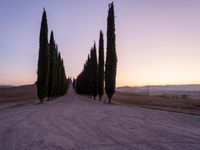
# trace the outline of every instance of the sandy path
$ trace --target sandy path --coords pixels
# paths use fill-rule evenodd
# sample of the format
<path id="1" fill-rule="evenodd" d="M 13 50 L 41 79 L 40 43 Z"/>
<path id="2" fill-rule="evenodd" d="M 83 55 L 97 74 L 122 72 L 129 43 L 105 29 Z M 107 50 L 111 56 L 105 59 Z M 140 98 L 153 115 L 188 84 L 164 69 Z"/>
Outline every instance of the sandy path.
<path id="1" fill-rule="evenodd" d="M 144 150 L 156 150 L 162 149 L 171 150 L 199 150 L 200 146 L 200 116 L 194 116 L 169 112 L 139 108 L 131 108 L 123 106 L 101 104 L 76 95 L 70 86 L 67 96 L 63 97 L 58 100 L 46 104 L 23 106 L 7 109 L 0 110 L 0 150 L 63 150 L 67 149 L 74 150 L 112 150 L 110 149 L 117 150 L 122 149 L 127 150 L 131 149 Z"/>

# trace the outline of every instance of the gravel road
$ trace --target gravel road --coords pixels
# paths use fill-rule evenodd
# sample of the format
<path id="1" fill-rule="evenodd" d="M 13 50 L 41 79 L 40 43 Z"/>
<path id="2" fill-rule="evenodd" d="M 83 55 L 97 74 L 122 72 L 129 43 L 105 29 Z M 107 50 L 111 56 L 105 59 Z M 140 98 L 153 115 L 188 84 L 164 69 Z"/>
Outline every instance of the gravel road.
<path id="1" fill-rule="evenodd" d="M 76 95 L 70 86 L 67 95 L 58 99 L 58 100 L 43 104 L 35 104 L 31 105 L 14 107 L 0 110 L 0 150 L 80 150 L 130 150 L 134 149 L 139 150 L 200 150 L 200 116 L 195 116 L 170 112 L 164 111 L 154 110 L 136 107 L 130 107 L 115 105 L 110 105 L 101 103 Z"/>

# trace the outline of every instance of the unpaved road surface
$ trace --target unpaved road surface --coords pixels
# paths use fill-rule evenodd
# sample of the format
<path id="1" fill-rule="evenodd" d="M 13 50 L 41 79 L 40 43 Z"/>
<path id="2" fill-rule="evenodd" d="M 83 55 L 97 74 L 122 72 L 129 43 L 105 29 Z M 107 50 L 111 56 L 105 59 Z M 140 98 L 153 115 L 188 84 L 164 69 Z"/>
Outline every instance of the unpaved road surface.
<path id="1" fill-rule="evenodd" d="M 200 150 L 200 116 L 194 116 L 169 112 L 133 107 L 128 107 L 116 105 L 111 105 L 99 103 L 77 95 L 74 92 L 71 87 L 70 87 L 67 95 L 54 101 L 44 104 L 22 106 L 0 110 L 0 150 L 80 150 L 118 150 L 122 149 L 127 150 L 131 149 L 142 150 Z"/>

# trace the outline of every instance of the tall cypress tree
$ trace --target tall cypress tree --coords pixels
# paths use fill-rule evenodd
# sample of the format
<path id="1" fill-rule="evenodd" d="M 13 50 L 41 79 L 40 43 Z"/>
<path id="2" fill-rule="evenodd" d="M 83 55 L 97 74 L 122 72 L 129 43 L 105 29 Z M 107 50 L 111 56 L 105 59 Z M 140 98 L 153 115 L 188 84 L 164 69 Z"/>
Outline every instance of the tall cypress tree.
<path id="1" fill-rule="evenodd" d="M 93 64 L 92 61 L 92 57 L 93 53 L 92 55 L 93 50 L 93 46 L 90 51 L 90 55 L 87 66 L 88 71 L 87 72 L 88 76 L 87 74 L 88 79 L 89 91 L 88 90 L 89 94 L 89 97 L 92 98 L 93 92 L 93 66 L 92 68 Z"/>
<path id="2" fill-rule="evenodd" d="M 58 46 L 56 43 L 55 48 L 55 63 L 54 78 L 54 82 L 53 95 L 52 93 L 53 97 L 54 98 L 55 98 L 59 95 L 57 95 L 58 83 L 58 72 L 57 74 L 58 70 Z"/>
<path id="3" fill-rule="evenodd" d="M 102 95 L 103 97 L 104 85 L 104 44 L 103 35 L 102 31 L 100 31 L 99 44 L 99 58 L 98 62 L 99 60 L 98 67 L 98 91 L 99 99 L 101 102 Z"/>
<path id="4" fill-rule="evenodd" d="M 65 83 L 66 79 L 65 75 L 64 64 L 62 57 L 61 60 L 61 64 L 60 68 L 61 72 L 61 86 L 60 95 L 64 95 L 65 91 Z"/>
<path id="5" fill-rule="evenodd" d="M 48 91 L 48 82 L 49 64 L 49 57 L 48 40 L 48 31 L 47 18 L 45 9 L 44 9 L 42 17 L 40 32 L 39 45 L 39 56 L 38 61 L 37 78 L 37 94 L 39 98 L 41 103 L 42 103 L 44 99 L 47 95 Z"/>
<path id="6" fill-rule="evenodd" d="M 57 96 L 59 96 L 61 92 L 61 86 L 62 82 L 61 84 L 62 80 L 62 76 L 61 73 L 62 75 L 61 70 L 61 56 L 59 51 L 57 60 L 58 66 L 57 70 L 58 68 L 57 73 L 57 91 L 56 92 Z"/>
<path id="7" fill-rule="evenodd" d="M 67 85 L 67 81 L 65 73 L 64 62 L 62 58 L 61 61 L 61 77 L 62 75 L 61 82 L 61 87 L 62 87 L 61 91 L 61 95 L 67 94 L 66 93 Z M 70 80 L 70 79 L 69 78 L 69 80 Z"/>
<path id="8" fill-rule="evenodd" d="M 106 57 L 105 74 L 105 87 L 106 93 L 108 97 L 109 100 L 108 103 L 112 103 L 111 102 L 112 97 L 115 92 L 116 81 L 116 77 L 117 61 L 116 47 L 115 42 L 115 23 L 114 8 L 113 1 L 109 6 L 107 21 L 107 50 Z"/>
<path id="9" fill-rule="evenodd" d="M 92 50 L 92 56 L 91 54 L 92 64 L 92 79 L 93 77 L 92 86 L 92 94 L 94 98 L 94 101 L 96 99 L 98 88 L 98 79 L 97 68 L 98 70 L 97 61 L 97 54 L 96 49 L 96 45 L 94 42 L 94 46 Z"/>
<path id="10" fill-rule="evenodd" d="M 50 54 L 50 64 L 49 71 L 48 86 L 49 84 L 48 89 L 48 99 L 52 97 L 54 97 L 54 92 L 55 76 L 55 69 L 56 65 L 55 67 L 56 63 L 55 65 L 56 61 L 56 56 L 55 43 L 53 31 L 51 31 L 49 48 Z"/>

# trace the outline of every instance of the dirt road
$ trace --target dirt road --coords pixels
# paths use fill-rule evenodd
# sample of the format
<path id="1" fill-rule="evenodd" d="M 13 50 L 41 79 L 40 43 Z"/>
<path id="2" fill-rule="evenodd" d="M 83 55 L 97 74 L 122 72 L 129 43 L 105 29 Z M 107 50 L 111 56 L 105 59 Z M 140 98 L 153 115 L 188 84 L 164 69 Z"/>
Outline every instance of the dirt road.
<path id="1" fill-rule="evenodd" d="M 0 110 L 0 150 L 80 150 L 121 150 L 119 149 L 130 150 L 134 149 L 141 150 L 190 150 L 200 150 L 200 116 L 194 116 L 169 112 L 133 107 L 129 108 L 124 106 L 112 105 L 104 104 L 93 101 L 75 94 L 70 86 L 67 96 L 63 97 L 58 100 L 43 104 L 22 106 Z"/>

